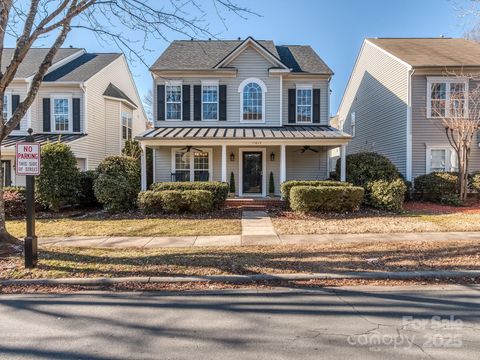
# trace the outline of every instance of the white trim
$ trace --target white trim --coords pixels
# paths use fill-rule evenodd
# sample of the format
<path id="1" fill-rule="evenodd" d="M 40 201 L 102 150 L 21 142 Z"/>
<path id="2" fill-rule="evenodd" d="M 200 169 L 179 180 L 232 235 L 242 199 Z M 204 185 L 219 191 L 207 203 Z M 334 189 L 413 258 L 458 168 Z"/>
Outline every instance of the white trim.
<path id="1" fill-rule="evenodd" d="M 152 183 L 155 183 L 156 181 L 156 156 L 157 148 L 153 147 L 152 150 Z"/>
<path id="2" fill-rule="evenodd" d="M 165 97 L 165 105 L 164 103 L 165 109 L 165 121 L 182 121 L 183 117 L 183 84 L 182 80 L 167 80 L 169 81 L 165 81 L 164 85 Z M 180 91 L 181 95 L 180 102 L 180 118 L 178 119 L 168 119 L 167 116 L 168 112 L 167 111 L 167 87 L 169 86 L 180 86 Z"/>
<path id="3" fill-rule="evenodd" d="M 239 148 L 238 157 L 239 155 L 239 178 L 238 180 L 239 196 L 244 196 L 243 189 L 243 152 L 262 152 L 262 194 L 256 194 L 248 193 L 247 192 L 248 196 L 257 197 L 266 197 L 266 147 L 260 148 Z"/>
<path id="4" fill-rule="evenodd" d="M 178 146 L 183 147 L 187 141 L 189 145 L 197 147 L 210 146 L 217 146 L 225 142 L 229 146 L 239 145 L 240 146 L 271 146 L 269 145 L 277 146 L 283 143 L 290 145 L 299 145 L 303 146 L 307 145 L 314 146 L 339 146 L 348 144 L 351 138 L 331 139 L 312 139 L 292 138 L 270 139 L 265 140 L 247 139 L 232 139 L 228 140 L 222 139 L 214 140 L 216 139 L 188 139 L 190 140 L 180 139 L 154 138 L 148 138 L 136 137 L 135 139 L 150 146 Z"/>
<path id="5" fill-rule="evenodd" d="M 407 70 L 407 108 L 406 139 L 406 181 L 412 181 L 412 80 L 413 74 L 415 70 Z"/>
<path id="6" fill-rule="evenodd" d="M 265 103 L 267 88 L 264 82 L 260 79 L 251 77 L 243 80 L 240 84 L 238 88 L 238 92 L 240 93 L 240 123 L 259 124 L 266 122 L 266 111 L 265 113 L 266 105 Z M 244 100 L 243 96 L 245 86 L 250 83 L 256 83 L 261 87 L 262 91 L 262 120 L 243 120 L 243 101 Z"/>
<path id="7" fill-rule="evenodd" d="M 141 144 L 141 150 L 142 148 L 141 157 L 141 189 L 142 191 L 146 191 L 147 189 L 147 172 L 146 153 L 146 146 L 145 144 Z"/>
<path id="8" fill-rule="evenodd" d="M 209 173 L 209 181 L 213 181 L 213 173 L 214 175 L 213 166 L 213 149 L 210 147 L 197 147 L 201 150 L 208 153 L 208 157 L 209 167 L 208 171 Z M 176 152 L 181 150 L 183 148 L 179 147 L 173 147 L 175 148 L 171 148 L 171 172 L 172 174 L 176 172 L 175 155 Z M 194 157 L 190 155 L 190 182 L 194 182 Z"/>
<path id="9" fill-rule="evenodd" d="M 351 133 L 352 137 L 355 137 L 356 135 L 356 112 L 354 111 L 350 113 L 350 121 Z"/>
<path id="10" fill-rule="evenodd" d="M 252 37 L 248 37 L 239 45 L 219 63 L 213 69 L 217 69 L 228 64 L 228 63 L 232 61 L 246 49 L 250 45 L 255 48 L 260 55 L 261 55 L 272 63 L 278 65 L 284 69 L 291 70 L 287 66 L 269 52 L 254 39 Z"/>
<path id="11" fill-rule="evenodd" d="M 286 181 L 286 146 L 285 144 L 281 144 L 280 147 L 280 170 L 279 179 L 280 187 L 282 183 Z"/>
<path id="12" fill-rule="evenodd" d="M 50 97 L 51 120 L 50 118 L 51 126 L 51 133 L 73 133 L 73 94 L 55 94 Z M 68 101 L 68 130 L 57 130 L 55 122 L 54 101 L 57 100 L 61 100 L 66 98 Z"/>
<path id="13" fill-rule="evenodd" d="M 121 127 L 122 121 L 122 106 L 121 102 L 118 102 L 118 104 L 119 120 L 120 125 L 119 130 L 119 150 L 118 154 L 120 155 L 122 153 L 122 149 L 124 145 L 124 142 L 122 138 L 122 125 Z M 107 139 L 107 135 L 105 132 L 105 142 Z"/>
<path id="14" fill-rule="evenodd" d="M 298 124 L 312 124 L 313 122 L 313 87 L 311 84 L 307 85 L 303 84 L 296 84 L 295 91 L 295 123 Z M 308 121 L 298 122 L 298 90 L 310 90 L 311 94 L 310 115 L 311 113 L 310 121 Z M 299 105 L 302 106 L 306 106 L 304 105 Z"/>
<path id="15" fill-rule="evenodd" d="M 219 81 L 217 80 L 201 80 L 201 121 L 210 122 L 219 121 Z M 217 103 L 216 101 L 217 109 L 217 118 L 215 119 L 204 119 L 203 114 L 203 103 L 204 105 L 203 96 L 203 90 L 204 86 L 216 86 L 217 90 Z"/>
<path id="16" fill-rule="evenodd" d="M 221 149 L 221 181 L 223 182 L 227 182 L 227 146 L 226 144 L 222 144 Z"/>
<path id="17" fill-rule="evenodd" d="M 340 149 L 340 157 L 341 161 L 340 172 L 340 180 L 344 182 L 345 180 L 346 182 L 346 145 L 342 145 Z"/>
<path id="18" fill-rule="evenodd" d="M 468 78 L 446 77 L 432 77 L 426 76 L 427 97 L 426 95 L 427 104 L 426 105 L 427 111 L 426 115 L 427 119 L 438 119 L 442 117 L 432 116 L 431 109 L 431 87 L 432 83 L 445 83 L 446 98 L 445 101 L 446 105 L 445 110 L 445 116 L 448 117 L 450 112 L 450 107 L 448 106 L 450 98 L 450 83 L 463 83 L 465 86 L 465 94 L 469 95 L 468 94 L 469 88 L 469 82 Z M 468 105 L 469 101 L 466 98 L 465 105 L 465 117 L 468 117 Z"/>
<path id="19" fill-rule="evenodd" d="M 412 68 L 411 64 L 408 63 L 389 52 L 381 47 L 371 42 L 369 39 L 365 39 L 366 44 L 367 43 L 381 52 L 392 58 L 405 66 L 410 70 Z"/>
<path id="20" fill-rule="evenodd" d="M 8 122 L 10 119 L 12 115 L 12 104 L 11 106 L 12 98 L 12 91 L 10 90 L 6 90 L 4 93 L 4 99 L 6 96 L 7 100 L 7 117 L 6 121 Z M 5 102 L 4 104 L 4 111 L 5 109 Z M 3 119 L 3 112 L 2 114 L 2 121 Z"/>
<path id="21" fill-rule="evenodd" d="M 444 144 L 439 144 L 437 145 L 433 144 L 431 145 L 427 144 L 426 149 L 426 174 L 432 173 L 431 172 L 431 150 L 445 150 L 446 152 L 446 163 L 445 165 L 446 167 L 445 172 L 454 171 L 456 170 L 452 167 L 452 162 L 453 164 L 456 160 L 456 154 L 454 150 L 450 145 Z M 453 162 L 452 159 L 455 159 Z M 458 168 L 458 163 L 457 166 Z"/>
<path id="22" fill-rule="evenodd" d="M 279 85 L 280 89 L 279 106 L 280 110 L 279 117 L 279 125 L 280 127 L 283 126 L 283 77 L 284 76 L 280 75 L 279 80 L 280 84 Z"/>

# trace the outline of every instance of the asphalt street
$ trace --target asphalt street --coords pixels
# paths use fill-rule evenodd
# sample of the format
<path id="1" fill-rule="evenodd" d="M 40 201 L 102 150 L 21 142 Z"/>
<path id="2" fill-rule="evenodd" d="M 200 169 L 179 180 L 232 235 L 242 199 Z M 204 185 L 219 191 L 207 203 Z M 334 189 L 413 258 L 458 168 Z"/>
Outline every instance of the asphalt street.
<path id="1" fill-rule="evenodd" d="M 453 286 L 437 287 L 418 286 L 388 288 L 360 287 L 307 290 L 289 289 L 178 293 L 116 293 L 100 292 L 65 294 L 0 295 L 0 359 L 230 359 L 433 359 L 478 359 L 480 352 L 480 287 Z"/>

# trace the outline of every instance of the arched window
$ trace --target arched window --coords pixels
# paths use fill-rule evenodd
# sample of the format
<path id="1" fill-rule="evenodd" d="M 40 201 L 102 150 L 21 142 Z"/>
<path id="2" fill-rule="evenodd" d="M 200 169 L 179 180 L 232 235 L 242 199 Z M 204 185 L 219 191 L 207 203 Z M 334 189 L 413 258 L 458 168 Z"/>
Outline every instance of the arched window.
<path id="1" fill-rule="evenodd" d="M 250 121 L 265 121 L 265 95 L 266 89 L 265 85 L 261 80 L 257 79 L 246 79 L 241 83 L 239 87 L 239 91 L 241 95 L 241 107 L 242 111 L 241 116 L 241 121 L 249 122 Z"/>

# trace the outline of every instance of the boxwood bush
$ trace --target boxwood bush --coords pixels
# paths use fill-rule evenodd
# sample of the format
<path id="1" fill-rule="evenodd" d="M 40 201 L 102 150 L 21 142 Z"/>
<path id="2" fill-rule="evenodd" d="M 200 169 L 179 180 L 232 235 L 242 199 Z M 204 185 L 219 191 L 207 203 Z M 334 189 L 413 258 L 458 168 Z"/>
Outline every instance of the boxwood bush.
<path id="1" fill-rule="evenodd" d="M 225 201 L 227 199 L 229 190 L 229 184 L 225 182 L 219 182 L 214 181 L 210 182 L 161 182 L 152 184 L 151 189 L 155 191 L 172 190 L 202 190 L 211 191 L 213 198 L 213 204 L 215 208 L 219 208 Z"/>
<path id="2" fill-rule="evenodd" d="M 111 212 L 126 211 L 133 209 L 136 205 L 138 193 L 140 192 L 140 166 L 138 161 L 132 157 L 120 156 L 111 156 L 104 159 L 100 164 L 97 169 L 98 174 L 94 181 L 94 193 L 99 202 L 103 204 L 106 210 Z"/>
<path id="3" fill-rule="evenodd" d="M 205 190 L 184 190 L 182 193 L 182 199 L 183 203 L 186 208 L 186 211 L 193 213 L 204 213 L 212 211 L 214 207 L 214 204 L 212 192 Z"/>
<path id="4" fill-rule="evenodd" d="M 362 202 L 364 194 L 364 190 L 362 187 L 346 186 L 296 186 L 291 189 L 290 196 L 291 206 L 292 210 L 300 212 L 310 212 L 314 211 L 327 212 L 344 212 L 357 210 Z"/>
<path id="5" fill-rule="evenodd" d="M 141 211 L 147 214 L 155 214 L 163 212 L 162 194 L 161 192 L 151 191 L 153 190 L 148 190 L 139 193 L 137 201 L 138 206 Z"/>
<path id="6" fill-rule="evenodd" d="M 349 183 L 330 180 L 290 180 L 282 183 L 281 186 L 281 194 L 283 199 L 288 203 L 290 203 L 290 195 L 292 187 L 301 186 L 311 186 L 315 187 L 336 186 L 336 187 L 341 186 L 353 186 Z"/>
<path id="7" fill-rule="evenodd" d="M 480 171 L 476 172 L 475 172 L 471 175 L 470 186 L 472 190 L 478 193 L 480 193 Z"/>
<path id="8" fill-rule="evenodd" d="M 166 213 L 172 213 L 177 214 L 185 211 L 187 207 L 184 201 L 183 191 L 179 190 L 164 190 L 157 192 L 160 194 L 163 211 Z"/>
<path id="9" fill-rule="evenodd" d="M 369 183 L 370 191 L 370 200 L 373 207 L 382 209 L 394 212 L 399 212 L 403 210 L 403 205 L 405 198 L 405 194 L 407 190 L 406 184 L 400 179 L 395 180 L 391 181 L 380 180 Z"/>
<path id="10" fill-rule="evenodd" d="M 454 172 L 434 172 L 428 174 L 422 175 L 415 178 L 414 185 L 415 192 L 419 195 L 422 200 L 436 202 L 450 202 L 450 199 L 457 194 L 458 173 Z"/>
<path id="11" fill-rule="evenodd" d="M 5 216 L 8 218 L 24 216 L 26 213 L 26 205 L 25 188 L 19 187 L 5 187 L 3 190 L 3 195 L 5 212 Z"/>

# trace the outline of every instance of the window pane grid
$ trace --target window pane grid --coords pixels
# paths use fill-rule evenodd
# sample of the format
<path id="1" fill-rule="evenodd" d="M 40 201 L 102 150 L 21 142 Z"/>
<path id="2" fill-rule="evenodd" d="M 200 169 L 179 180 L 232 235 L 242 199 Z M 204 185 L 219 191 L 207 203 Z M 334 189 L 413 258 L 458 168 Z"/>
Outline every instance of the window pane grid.
<path id="1" fill-rule="evenodd" d="M 297 100 L 296 98 L 297 104 L 297 116 L 296 121 L 299 123 L 310 123 L 312 120 L 312 89 L 297 89 Z"/>
<path id="2" fill-rule="evenodd" d="M 55 131 L 69 131 L 69 103 L 68 99 L 64 98 L 62 99 L 54 99 L 53 106 L 53 116 L 55 127 Z"/>
<path id="3" fill-rule="evenodd" d="M 430 84 L 430 117 L 434 118 L 437 117 L 464 117 L 467 115 L 466 100 L 466 82 L 449 82 L 435 82 Z"/>
<path id="4" fill-rule="evenodd" d="M 3 120 L 6 121 L 8 120 L 8 96 L 5 95 L 4 97 L 3 112 Z"/>
<path id="5" fill-rule="evenodd" d="M 123 112 L 122 115 L 122 138 L 125 140 L 132 139 L 132 118 L 131 114 L 127 112 Z"/>
<path id="6" fill-rule="evenodd" d="M 182 87 L 178 85 L 173 86 L 166 86 L 165 90 L 166 92 L 166 120 L 181 120 L 182 91 Z"/>
<path id="7" fill-rule="evenodd" d="M 203 151 L 194 151 L 190 152 L 177 151 L 175 154 L 175 177 L 176 181 L 208 181 L 210 172 L 211 171 L 209 158 L 210 156 L 209 152 Z"/>
<path id="8" fill-rule="evenodd" d="M 243 91 L 243 120 L 262 120 L 262 90 L 260 86 L 256 83 L 248 83 L 245 87 Z"/>
<path id="9" fill-rule="evenodd" d="M 218 120 L 218 87 L 215 85 L 206 85 L 202 87 L 202 92 L 203 114 L 203 120 Z"/>

